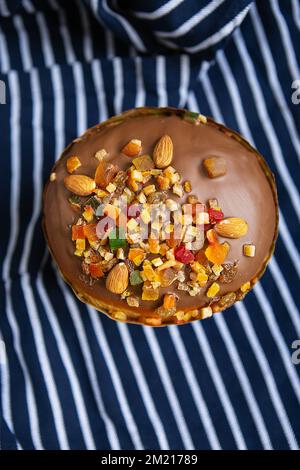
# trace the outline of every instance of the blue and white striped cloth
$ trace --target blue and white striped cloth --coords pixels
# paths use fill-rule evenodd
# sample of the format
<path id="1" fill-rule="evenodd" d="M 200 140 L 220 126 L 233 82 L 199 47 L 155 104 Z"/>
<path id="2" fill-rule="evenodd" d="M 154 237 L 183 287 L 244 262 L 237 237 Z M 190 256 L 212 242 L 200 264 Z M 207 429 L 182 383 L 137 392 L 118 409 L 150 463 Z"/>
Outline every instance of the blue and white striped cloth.
<path id="1" fill-rule="evenodd" d="M 0 0 L 0 78 L 6 85 L 6 104 L 0 105 L 1 127 L 1 297 L 1 345 L 5 344 L 6 355 L 1 356 L 1 446 L 5 449 L 300 449 L 300 365 L 293 364 L 291 344 L 300 338 L 299 293 L 300 260 L 298 251 L 300 204 L 299 188 L 300 126 L 300 106 L 292 103 L 292 82 L 300 77 L 300 0 L 197 0 L 109 1 L 85 0 Z M 143 105 L 184 107 L 210 115 L 241 133 L 260 150 L 276 175 L 280 204 L 280 230 L 275 254 L 262 280 L 243 302 L 209 320 L 184 326 L 154 329 L 115 323 L 78 301 L 60 278 L 46 248 L 41 228 L 41 200 L 43 185 L 55 160 L 66 144 L 88 127 L 123 110 Z"/>

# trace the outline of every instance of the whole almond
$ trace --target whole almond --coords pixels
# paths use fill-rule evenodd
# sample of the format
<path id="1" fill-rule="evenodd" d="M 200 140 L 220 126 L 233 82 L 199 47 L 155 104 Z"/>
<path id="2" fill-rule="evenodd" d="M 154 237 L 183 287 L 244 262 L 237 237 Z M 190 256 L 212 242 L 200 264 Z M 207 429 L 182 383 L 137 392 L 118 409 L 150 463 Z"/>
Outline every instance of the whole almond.
<path id="1" fill-rule="evenodd" d="M 69 175 L 64 178 L 64 184 L 67 189 L 73 193 L 80 196 L 86 196 L 90 195 L 95 188 L 96 186 L 95 181 L 91 178 L 87 176 L 83 175 Z"/>
<path id="2" fill-rule="evenodd" d="M 155 164 L 157 168 L 164 168 L 168 167 L 171 163 L 173 158 L 173 143 L 171 137 L 168 135 L 163 135 L 157 143 L 154 149 L 153 155 L 153 159 Z"/>
<path id="3" fill-rule="evenodd" d="M 215 225 L 215 229 L 218 234 L 219 235 L 226 238 L 230 238 L 237 239 L 241 237 L 245 236 L 248 230 L 248 226 L 246 221 L 240 218 L 226 218 L 219 222 Z"/>
<path id="4" fill-rule="evenodd" d="M 117 294 L 122 294 L 126 289 L 128 285 L 128 280 L 129 276 L 128 273 L 128 269 L 125 263 L 121 262 L 123 263 L 119 263 L 112 268 L 107 277 L 106 282 L 106 288 L 111 292 Z"/>

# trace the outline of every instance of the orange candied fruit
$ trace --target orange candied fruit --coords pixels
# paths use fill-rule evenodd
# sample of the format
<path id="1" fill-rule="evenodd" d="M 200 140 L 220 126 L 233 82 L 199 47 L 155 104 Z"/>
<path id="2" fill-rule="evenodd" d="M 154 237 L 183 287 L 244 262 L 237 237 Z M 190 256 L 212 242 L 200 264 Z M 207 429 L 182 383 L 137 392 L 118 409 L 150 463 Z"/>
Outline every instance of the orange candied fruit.
<path id="1" fill-rule="evenodd" d="M 223 244 L 215 243 L 208 246 L 205 251 L 205 254 L 208 260 L 215 264 L 222 264 L 225 260 L 229 251 L 229 245 L 227 244 Z"/>
<path id="2" fill-rule="evenodd" d="M 81 166 L 81 163 L 78 157 L 76 156 L 72 156 L 70 157 L 69 157 L 66 164 L 67 168 L 67 171 L 71 174 L 79 167 Z"/>
<path id="3" fill-rule="evenodd" d="M 102 269 L 100 261 L 99 263 L 92 263 L 89 265 L 89 269 L 90 273 L 93 278 L 100 278 L 104 276 L 103 270 Z"/>
<path id="4" fill-rule="evenodd" d="M 85 237 L 84 230 L 84 226 L 82 225 L 73 225 L 72 228 L 72 240 L 74 241 L 78 239 L 84 239 Z"/>
<path id="5" fill-rule="evenodd" d="M 164 297 L 163 303 L 163 307 L 166 309 L 170 309 L 175 307 L 176 303 L 176 298 L 174 294 L 166 294 Z"/>
<path id="6" fill-rule="evenodd" d="M 97 241 L 98 239 L 96 232 L 96 223 L 91 223 L 93 224 L 88 224 L 83 227 L 85 237 L 90 241 Z"/>

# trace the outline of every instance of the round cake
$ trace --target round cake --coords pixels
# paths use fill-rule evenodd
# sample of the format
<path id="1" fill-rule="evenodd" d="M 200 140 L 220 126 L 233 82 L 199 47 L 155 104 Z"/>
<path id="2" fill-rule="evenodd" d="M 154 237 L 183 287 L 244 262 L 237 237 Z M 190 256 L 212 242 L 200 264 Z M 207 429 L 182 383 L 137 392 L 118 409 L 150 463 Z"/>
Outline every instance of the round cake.
<path id="1" fill-rule="evenodd" d="M 88 130 L 67 147 L 53 169 L 44 191 L 44 231 L 51 252 L 63 277 L 80 299 L 116 320 L 155 326 L 186 323 L 194 320 L 206 318 L 231 306 L 245 296 L 262 275 L 273 252 L 278 228 L 278 210 L 276 189 L 273 175 L 262 156 L 237 133 L 200 114 L 172 108 L 138 108 L 112 118 Z"/>

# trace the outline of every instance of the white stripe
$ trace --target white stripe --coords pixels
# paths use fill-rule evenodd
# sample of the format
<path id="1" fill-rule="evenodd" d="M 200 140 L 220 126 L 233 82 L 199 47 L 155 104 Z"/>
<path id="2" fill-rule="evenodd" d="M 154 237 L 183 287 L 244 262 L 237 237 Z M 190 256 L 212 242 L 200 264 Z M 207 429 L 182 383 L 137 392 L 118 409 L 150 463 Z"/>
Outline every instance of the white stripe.
<path id="1" fill-rule="evenodd" d="M 87 449 L 93 451 L 96 447 L 91 429 L 83 395 L 80 387 L 80 383 L 77 376 L 76 369 L 72 362 L 71 356 L 66 343 L 55 312 L 48 297 L 43 281 L 41 271 L 38 275 L 36 283 L 37 289 L 43 305 L 45 313 L 50 324 L 53 335 L 55 339 L 60 356 L 68 377 L 78 417 L 83 438 Z"/>
<path id="2" fill-rule="evenodd" d="M 226 348 L 231 360 L 231 364 L 234 369 L 237 376 L 245 398 L 264 449 L 268 450 L 272 450 L 272 446 L 269 434 L 266 427 L 265 423 L 256 399 L 255 394 L 248 377 L 242 361 L 223 316 L 221 315 L 214 315 L 213 318 L 218 329 L 221 335 Z"/>
<path id="3" fill-rule="evenodd" d="M 9 57 L 7 45 L 6 38 L 1 29 L 0 27 L 0 57 L 1 69 L 1 73 L 6 74 L 10 69 L 10 59 Z"/>
<path id="4" fill-rule="evenodd" d="M 193 322 L 192 327 L 197 339 L 203 356 L 207 364 L 208 369 L 215 386 L 220 401 L 222 405 L 233 435 L 238 449 L 243 450 L 247 449 L 246 443 L 241 429 L 235 412 L 216 362 L 214 358 L 214 354 L 210 346 L 202 326 L 200 322 Z"/>
<path id="5" fill-rule="evenodd" d="M 99 123 L 107 119 L 108 115 L 105 92 L 105 88 L 103 78 L 101 64 L 101 60 L 96 59 L 91 62 L 91 69 L 94 83 L 96 91 L 96 96 L 98 105 L 99 115 Z"/>
<path id="6" fill-rule="evenodd" d="M 185 449 L 190 450 L 195 449 L 187 424 L 184 417 L 180 403 L 177 396 L 163 355 L 156 336 L 152 328 L 146 327 L 142 327 L 154 360 L 159 373 L 160 378 L 165 389 L 166 396 L 170 403 L 170 407 L 174 416 L 175 421 Z"/>
<path id="7" fill-rule="evenodd" d="M 83 48 L 85 60 L 89 62 L 92 61 L 94 56 L 93 51 L 92 39 L 91 34 L 90 23 L 89 18 L 86 11 L 86 6 L 83 6 L 83 4 L 80 0 L 76 0 L 77 7 L 79 11 L 79 15 L 81 19 L 83 28 Z"/>
<path id="8" fill-rule="evenodd" d="M 137 49 L 141 52 L 146 52 L 146 49 L 144 44 L 142 40 L 136 31 L 131 25 L 125 18 L 114 11 L 109 7 L 106 0 L 103 0 L 102 3 L 103 8 L 105 9 L 108 14 L 117 19 L 124 29 L 129 38 L 136 48 Z"/>
<path id="9" fill-rule="evenodd" d="M 30 74 L 31 88 L 33 107 L 32 129 L 33 131 L 33 159 L 34 163 L 33 172 L 33 189 L 34 191 L 32 216 L 27 227 L 24 242 L 23 250 L 19 267 L 19 273 L 21 277 L 21 284 L 30 322 L 31 323 L 35 345 L 37 350 L 37 357 L 40 363 L 43 376 L 49 397 L 52 397 L 49 401 L 52 411 L 59 444 L 61 449 L 69 449 L 68 439 L 65 432 L 63 415 L 54 378 L 46 350 L 45 342 L 30 284 L 30 279 L 27 272 L 34 231 L 40 212 L 41 189 L 42 175 L 42 155 L 43 151 L 42 122 L 42 99 L 40 85 L 38 79 L 37 71 L 33 69 Z"/>
<path id="10" fill-rule="evenodd" d="M 17 31 L 21 58 L 24 70 L 28 73 L 33 67 L 32 61 L 30 53 L 30 48 L 29 43 L 28 36 L 25 30 L 22 17 L 18 15 L 13 15 L 12 20 L 13 18 L 13 23 Z"/>
<path id="11" fill-rule="evenodd" d="M 169 450 L 169 445 L 168 440 L 161 420 L 157 410 L 151 393 L 144 375 L 144 373 L 139 360 L 138 355 L 135 349 L 126 324 L 119 324 L 117 321 L 117 326 L 127 355 L 141 396 L 143 400 L 143 403 L 147 411 L 149 419 L 153 427 L 161 450 Z"/>
<path id="12" fill-rule="evenodd" d="M 119 57 L 115 57 L 112 62 L 113 66 L 114 78 L 114 109 L 116 114 L 122 113 L 121 112 L 123 107 L 124 89 L 123 75 L 122 62 L 120 58 Z"/>
<path id="13" fill-rule="evenodd" d="M 88 306 L 86 306 L 92 323 L 98 345 L 104 357 L 106 365 L 111 377 L 113 385 L 126 425 L 126 427 L 130 435 L 135 448 L 139 450 L 144 449 L 138 428 L 130 408 L 123 385 L 110 348 L 100 318 L 102 314 Z"/>
<path id="14" fill-rule="evenodd" d="M 250 16 L 255 30 L 262 55 L 266 67 L 268 78 L 272 91 L 287 127 L 291 139 L 297 154 L 299 160 L 300 158 L 300 145 L 299 136 L 291 113 L 285 99 L 279 80 L 276 69 L 265 33 L 255 5 L 255 3 L 250 11 Z"/>
<path id="15" fill-rule="evenodd" d="M 157 56 L 156 59 L 156 84 L 158 99 L 158 106 L 161 107 L 167 106 L 168 102 L 166 86 L 166 58 L 163 56 Z"/>
<path id="16" fill-rule="evenodd" d="M 264 99 L 264 97 L 257 79 L 254 67 L 239 30 L 236 30 L 233 36 L 242 61 L 245 68 L 248 81 L 254 98 L 260 121 L 270 144 L 270 145 L 276 166 L 285 185 L 286 190 L 288 193 L 298 218 L 300 219 L 300 197 L 296 186 L 288 170 L 282 151 L 280 144 L 272 124 L 272 121 L 268 113 Z"/>
<path id="17" fill-rule="evenodd" d="M 249 11 L 251 4 L 243 10 L 232 20 L 225 25 L 218 31 L 198 44 L 193 46 L 185 47 L 181 46 L 180 48 L 184 50 L 189 53 L 194 53 L 199 52 L 213 46 L 232 33 L 232 31 L 240 25 Z M 180 47 L 176 44 L 171 41 L 166 40 L 162 38 L 159 38 L 159 41 L 172 48 L 177 49 Z"/>
<path id="18" fill-rule="evenodd" d="M 206 18 L 218 8 L 225 0 L 213 0 L 194 15 L 187 20 L 183 24 L 172 31 L 155 31 L 155 33 L 158 37 L 167 38 L 177 38 L 182 36 L 190 32 L 192 28 L 193 28 Z"/>
<path id="19" fill-rule="evenodd" d="M 283 46 L 291 76 L 292 76 L 293 80 L 299 79 L 300 74 L 294 47 L 290 36 L 288 27 L 284 18 L 280 10 L 277 0 L 270 1 L 270 5 L 279 28 Z"/>
<path id="20" fill-rule="evenodd" d="M 180 107 L 184 107 L 186 105 L 187 101 L 188 93 L 189 89 L 190 71 L 190 59 L 188 55 L 181 55 L 180 58 L 180 76 L 179 97 L 179 102 L 178 106 Z"/>
<path id="21" fill-rule="evenodd" d="M 298 29 L 300 29 L 300 11 L 299 0 L 292 0 L 292 9 L 294 21 Z"/>
<path id="22" fill-rule="evenodd" d="M 48 0 L 49 4 L 53 10 L 57 11 L 59 18 L 59 29 L 62 39 L 66 55 L 67 62 L 69 65 L 73 64 L 76 60 L 76 58 L 74 50 L 69 32 L 67 25 L 66 16 L 63 9 L 58 5 L 57 0 Z"/>
<path id="23" fill-rule="evenodd" d="M 150 20 L 154 20 L 162 17 L 168 14 L 169 13 L 183 2 L 185 0 L 170 0 L 157 9 L 151 12 L 133 11 L 132 12 L 133 15 L 139 18 Z"/>
<path id="24" fill-rule="evenodd" d="M 193 90 L 192 90 L 188 93 L 187 108 L 188 109 L 193 112 L 199 111 L 198 105 L 195 94 Z"/>
<path id="25" fill-rule="evenodd" d="M 16 442 L 17 448 L 20 449 L 22 448 L 20 444 L 17 439 L 16 433 L 14 428 L 14 424 L 12 416 L 11 392 L 10 385 L 10 380 L 9 364 L 5 348 L 5 343 L 1 331 L 0 332 L 0 366 L 1 388 L 1 397 L 0 395 L 1 403 L 1 408 L 2 416 L 9 430 L 13 436 Z M 1 449 L 1 439 L 0 441 L 0 451 Z"/>
<path id="26" fill-rule="evenodd" d="M 0 0 L 0 12 L 2 16 L 6 17 L 10 16 L 10 12 L 7 6 L 6 1 L 7 0 Z"/>
<path id="27" fill-rule="evenodd" d="M 87 127 L 87 111 L 85 95 L 84 78 L 83 76 L 82 65 L 80 62 L 75 62 L 72 66 L 74 78 L 75 88 L 76 104 L 77 126 L 77 135 L 79 136 L 84 133 Z"/>
<path id="28" fill-rule="evenodd" d="M 22 0 L 22 5 L 23 5 L 25 10 L 29 13 L 34 13 L 35 11 L 35 9 L 30 0 Z"/>
<path id="29" fill-rule="evenodd" d="M 50 71 L 53 89 L 54 95 L 54 120 L 55 142 L 55 159 L 57 160 L 62 152 L 64 148 L 65 144 L 64 134 L 65 128 L 64 117 L 65 113 L 64 98 L 62 80 L 61 71 L 59 66 L 56 65 L 52 67 Z"/>
<path id="30" fill-rule="evenodd" d="M 258 340 L 244 304 L 241 302 L 237 302 L 234 306 L 238 312 L 239 318 L 242 324 L 254 354 L 259 365 L 273 404 L 278 416 L 280 422 L 289 445 L 292 450 L 295 450 L 299 448 L 285 409 L 279 393 L 271 370 L 263 350 Z"/>
<path id="31" fill-rule="evenodd" d="M 178 330 L 177 326 L 172 326 L 167 329 L 173 342 L 181 364 L 187 382 L 194 400 L 194 403 L 196 407 L 203 425 L 209 444 L 213 450 L 217 450 L 221 449 L 221 446 L 211 419 L 210 414 L 205 401 L 201 390 L 189 359 L 183 342 Z"/>
<path id="32" fill-rule="evenodd" d="M 41 37 L 41 44 L 43 52 L 45 63 L 47 67 L 49 67 L 53 65 L 55 61 L 53 52 L 49 33 L 45 19 L 44 15 L 41 13 L 37 13 L 36 18 L 36 19 L 39 29 Z"/>
<path id="33" fill-rule="evenodd" d="M 296 373 L 295 367 L 291 360 L 291 355 L 290 351 L 286 345 L 282 334 L 277 324 L 272 307 L 260 283 L 257 283 L 254 288 L 254 291 L 263 312 L 264 316 L 269 328 L 282 360 L 285 369 L 288 377 L 293 388 L 296 396 L 300 404 L 300 382 L 299 378 Z M 299 312 L 296 308 L 294 314 L 299 316 Z M 299 330 L 299 319 L 298 321 L 298 332 Z"/>
<path id="34" fill-rule="evenodd" d="M 17 241 L 19 226 L 20 180 L 20 160 L 21 156 L 20 145 L 20 92 L 17 74 L 12 70 L 8 76 L 10 91 L 11 107 L 11 117 L 10 121 L 11 133 L 11 166 L 12 170 L 11 185 L 10 212 L 11 230 L 9 240 L 9 244 L 5 258 L 3 262 L 3 277 L 6 295 L 6 307 L 7 317 L 13 336 L 13 345 L 20 363 L 24 377 L 26 399 L 29 416 L 29 423 L 31 436 L 35 449 L 44 449 L 41 441 L 37 408 L 30 375 L 23 355 L 20 337 L 20 333 L 13 309 L 11 294 L 10 267 L 11 261 Z"/>
<path id="35" fill-rule="evenodd" d="M 91 386 L 99 414 L 103 421 L 105 426 L 109 442 L 112 450 L 120 450 L 120 443 L 114 424 L 111 419 L 106 410 L 103 401 L 101 390 L 98 383 L 93 361 L 88 341 L 81 318 L 81 314 L 77 306 L 73 296 L 66 287 L 66 285 L 61 278 L 59 273 L 56 270 L 56 276 L 58 284 L 62 292 L 76 331 L 77 336 L 84 359 Z"/>
<path id="36" fill-rule="evenodd" d="M 146 100 L 146 96 L 144 83 L 143 76 L 142 62 L 141 58 L 136 56 L 137 57 L 134 57 L 135 66 L 136 80 L 136 96 L 135 107 L 141 107 L 145 105 Z"/>
<path id="37" fill-rule="evenodd" d="M 210 65 L 208 62 L 204 62 L 199 75 L 200 80 L 207 100 L 214 117 L 218 122 L 222 123 L 223 121 L 222 113 L 221 112 L 214 93 L 207 73 Z"/>
<path id="38" fill-rule="evenodd" d="M 223 51 L 219 50 L 216 55 L 217 62 L 221 70 L 229 92 L 235 113 L 239 126 L 240 131 L 253 145 L 253 140 L 251 132 L 244 112 L 242 103 L 237 84 Z"/>

